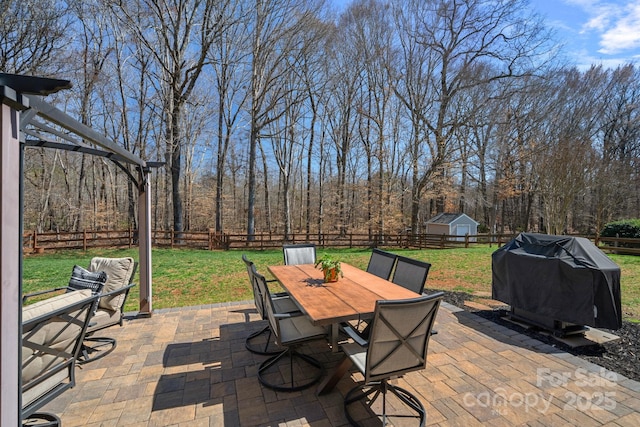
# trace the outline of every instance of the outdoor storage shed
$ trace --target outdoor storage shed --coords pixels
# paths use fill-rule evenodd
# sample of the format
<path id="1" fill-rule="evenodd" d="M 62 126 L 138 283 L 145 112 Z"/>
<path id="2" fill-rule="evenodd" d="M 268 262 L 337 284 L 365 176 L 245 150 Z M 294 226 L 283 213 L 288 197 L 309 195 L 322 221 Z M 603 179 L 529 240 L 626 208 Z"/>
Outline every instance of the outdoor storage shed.
<path id="1" fill-rule="evenodd" d="M 520 310 L 540 318 L 599 328 L 618 329 L 622 326 L 620 283 L 620 268 L 590 241 L 586 238 L 523 233 L 492 254 L 492 298 L 509 304 L 514 311 Z"/>
<path id="2" fill-rule="evenodd" d="M 464 236 L 467 235 L 473 236 L 477 235 L 477 228 L 479 223 L 477 222 L 467 215 L 462 213 L 440 213 L 426 222 L 426 233 L 429 234 L 460 236 L 457 240 L 464 241 Z M 470 238 L 470 241 L 476 241 L 476 238 Z"/>

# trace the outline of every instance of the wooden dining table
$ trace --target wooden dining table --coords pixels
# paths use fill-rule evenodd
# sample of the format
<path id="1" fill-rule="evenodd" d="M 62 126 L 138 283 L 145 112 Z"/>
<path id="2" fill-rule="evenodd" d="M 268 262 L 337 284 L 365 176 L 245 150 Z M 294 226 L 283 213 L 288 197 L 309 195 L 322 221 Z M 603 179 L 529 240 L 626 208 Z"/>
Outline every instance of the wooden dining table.
<path id="1" fill-rule="evenodd" d="M 342 262 L 341 267 L 344 277 L 340 277 L 337 282 L 323 283 L 323 272 L 312 264 L 271 266 L 267 268 L 285 289 L 300 308 L 311 320 L 314 325 L 325 326 L 331 326 L 331 343 L 333 350 L 337 352 L 337 345 L 339 326 L 341 322 L 363 318 L 371 317 L 375 309 L 376 301 L 383 300 L 414 298 L 420 295 L 414 292 L 346 263 Z"/>

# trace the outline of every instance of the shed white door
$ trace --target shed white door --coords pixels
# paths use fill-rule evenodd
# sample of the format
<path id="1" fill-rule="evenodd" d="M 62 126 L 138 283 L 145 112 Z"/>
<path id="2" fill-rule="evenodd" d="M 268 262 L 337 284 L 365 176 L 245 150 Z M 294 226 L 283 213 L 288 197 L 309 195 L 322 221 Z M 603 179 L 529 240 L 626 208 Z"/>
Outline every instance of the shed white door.
<path id="1" fill-rule="evenodd" d="M 470 225 L 466 224 L 461 224 L 456 227 L 456 235 L 458 236 L 462 236 L 462 238 L 460 237 L 457 238 L 458 241 L 464 241 L 464 237 L 465 235 L 470 233 Z"/>

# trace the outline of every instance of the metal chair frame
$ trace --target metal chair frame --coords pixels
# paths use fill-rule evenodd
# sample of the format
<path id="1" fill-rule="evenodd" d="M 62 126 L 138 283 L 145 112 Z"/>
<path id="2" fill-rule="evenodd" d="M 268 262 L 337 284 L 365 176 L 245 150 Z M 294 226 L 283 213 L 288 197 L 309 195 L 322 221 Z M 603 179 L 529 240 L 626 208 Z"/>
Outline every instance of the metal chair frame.
<path id="1" fill-rule="evenodd" d="M 316 359 L 311 356 L 298 352 L 296 347 L 310 340 L 324 338 L 326 334 L 325 328 L 311 326 L 309 321 L 308 317 L 289 313 L 275 313 L 272 296 L 266 288 L 266 279 L 256 272 L 257 281 L 262 289 L 266 313 L 277 344 L 284 348 L 281 352 L 264 361 L 259 367 L 258 372 L 259 382 L 266 387 L 276 391 L 291 392 L 306 389 L 319 381 L 325 372 L 324 366 Z M 283 358 L 289 358 L 289 381 L 283 377 L 283 384 L 277 384 L 267 378 L 269 369 L 278 364 Z M 304 326 L 310 330 L 305 333 L 300 331 L 297 336 L 289 336 L 285 342 L 281 328 L 281 322 L 309 322 Z M 294 360 L 299 360 L 311 369 L 316 369 L 316 374 L 297 384 L 294 373 Z M 308 368 L 303 370 L 307 372 Z M 301 330 L 296 327 L 297 331 Z"/>
<path id="2" fill-rule="evenodd" d="M 391 281 L 396 284 L 402 286 L 419 294 L 423 293 L 428 274 L 431 266 L 431 264 L 426 262 L 402 256 L 397 256 L 396 264 Z M 419 271 L 421 274 L 417 275 L 415 274 Z"/>
<path id="3" fill-rule="evenodd" d="M 283 349 L 278 346 L 274 346 L 270 324 L 267 323 L 263 328 L 252 333 L 245 338 L 245 348 L 252 353 L 262 355 L 270 355 L 279 354 Z M 262 292 L 256 277 L 257 271 L 254 263 L 243 254 L 242 259 L 246 266 L 254 297 L 254 301 L 257 312 L 262 320 L 267 320 Z M 283 312 L 301 314 L 295 303 L 291 300 L 286 292 L 282 292 L 271 294 L 279 306 L 279 312 Z M 259 348 L 254 342 L 263 336 L 267 334 L 266 340 L 263 348 Z"/>
<path id="4" fill-rule="evenodd" d="M 316 260 L 316 245 L 312 243 L 303 243 L 299 244 L 284 244 L 283 247 L 284 265 L 308 264 L 315 264 Z"/>
<path id="5" fill-rule="evenodd" d="M 391 378 L 401 376 L 407 373 L 425 368 L 429 340 L 443 293 L 433 294 L 405 300 L 390 300 L 377 302 L 369 341 L 364 341 L 356 334 L 352 335 L 355 342 L 343 345 L 343 350 L 353 360 L 362 361 L 362 352 L 366 352 L 365 364 L 355 363 L 365 376 L 364 382 L 353 388 L 345 395 L 344 406 L 346 417 L 352 425 L 359 425 L 350 413 L 350 406 L 359 401 L 364 400 L 366 405 L 370 408 L 378 398 L 382 396 L 382 413 L 376 415 L 381 418 L 384 426 L 390 417 L 409 417 L 419 419 L 420 427 L 426 424 L 426 411 L 418 398 L 405 389 L 387 382 Z M 389 415 L 387 411 L 387 396 L 390 391 L 416 415 L 399 414 Z M 410 309 L 413 317 L 394 317 L 388 313 L 397 314 L 397 310 Z M 390 370 L 385 363 L 395 363 L 399 364 Z"/>
<path id="6" fill-rule="evenodd" d="M 388 281 L 396 264 L 397 255 L 375 248 L 372 251 L 366 271 L 384 279 Z"/>

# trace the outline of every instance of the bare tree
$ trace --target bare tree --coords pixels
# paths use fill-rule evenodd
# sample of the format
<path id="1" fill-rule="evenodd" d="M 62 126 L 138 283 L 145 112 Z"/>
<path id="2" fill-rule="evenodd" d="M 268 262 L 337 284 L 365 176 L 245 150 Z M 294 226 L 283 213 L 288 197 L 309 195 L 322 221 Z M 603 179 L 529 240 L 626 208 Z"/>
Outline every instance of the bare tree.
<path id="1" fill-rule="evenodd" d="M 314 157 L 316 153 L 322 154 L 323 150 L 318 148 L 317 139 L 323 135 L 318 123 L 321 117 L 321 108 L 325 101 L 328 69 L 331 65 L 326 61 L 325 50 L 318 48 L 322 41 L 326 40 L 333 26 L 329 23 L 318 20 L 309 28 L 308 33 L 313 43 L 309 43 L 311 48 L 305 49 L 300 58 L 300 62 L 297 68 L 300 74 L 306 97 L 304 101 L 309 115 L 308 136 L 307 146 L 305 187 L 304 191 L 305 205 L 304 210 L 306 239 L 310 240 L 312 219 L 312 195 L 315 183 L 319 186 L 318 191 L 322 188 L 322 176 L 314 176 Z M 318 159 L 318 163 L 322 163 L 322 159 Z M 317 202 L 321 204 L 321 196 Z"/>
<path id="2" fill-rule="evenodd" d="M 403 59 L 402 75 L 396 93 L 407 109 L 413 129 L 412 155 L 413 171 L 411 226 L 415 233 L 418 228 L 418 218 L 421 195 L 429 183 L 433 184 L 436 192 L 436 211 L 444 210 L 442 188 L 452 152 L 452 142 L 455 131 L 461 124 L 460 118 L 455 116 L 455 100 L 471 88 L 499 79 L 515 78 L 531 72 L 530 66 L 540 59 L 540 55 L 547 52 L 544 45 L 547 38 L 538 20 L 524 14 L 523 1 L 501 0 L 489 3 L 478 0 L 409 0 L 397 9 L 396 17 L 402 45 Z M 492 64 L 494 73 L 477 75 L 472 73 L 473 69 L 483 63 Z"/>
<path id="3" fill-rule="evenodd" d="M 385 156 L 388 128 L 387 117 L 392 96 L 392 78 L 396 73 L 391 70 L 395 67 L 394 34 L 389 14 L 390 6 L 379 1 L 361 1 L 353 3 L 347 12 L 352 16 L 350 37 L 354 39 L 354 46 L 357 50 L 357 57 L 361 64 L 365 85 L 361 87 L 361 95 L 356 107 L 360 117 L 358 127 L 360 138 L 366 153 L 367 183 L 367 220 L 369 235 L 371 239 L 375 228 L 380 239 L 384 234 L 384 198 Z M 375 178 L 373 168 L 378 168 Z"/>
<path id="4" fill-rule="evenodd" d="M 354 45 L 355 40 L 349 36 L 350 29 L 354 24 L 355 19 L 348 13 L 342 15 L 331 38 L 327 55 L 332 66 L 328 75 L 327 91 L 327 102 L 324 112 L 324 118 L 327 122 L 329 133 L 329 139 L 333 144 L 333 151 L 335 155 L 336 179 L 334 197 L 334 203 L 337 208 L 337 220 L 332 222 L 337 228 L 340 235 L 346 235 L 349 226 L 348 221 L 349 211 L 347 205 L 347 174 L 349 157 L 357 140 L 357 100 L 360 88 L 364 83 L 362 76 L 363 68 L 362 61 L 359 61 L 357 51 Z"/>
<path id="5" fill-rule="evenodd" d="M 594 169 L 592 185 L 593 190 L 594 226 L 596 231 L 601 230 L 608 221 L 619 218 L 632 218 L 640 215 L 638 203 L 638 160 L 640 156 L 640 89 L 638 85 L 640 69 L 630 64 L 606 72 L 606 81 L 598 85 L 603 94 L 599 99 L 602 104 L 599 132 L 595 145 L 600 160 Z"/>
<path id="6" fill-rule="evenodd" d="M 593 169 L 595 156 L 593 149 L 592 142 L 597 132 L 597 118 L 601 113 L 601 103 L 593 101 L 605 97 L 603 74 L 600 68 L 593 68 L 584 75 L 574 69 L 568 70 L 556 77 L 556 83 L 544 98 L 553 100 L 553 107 L 546 119 L 546 137 L 540 140 L 540 151 L 536 159 L 537 171 L 540 177 L 540 191 L 544 212 L 545 231 L 551 234 L 566 234 L 569 230 L 569 219 L 574 199 L 586 197 L 587 185 L 587 175 L 585 171 Z"/>
<path id="7" fill-rule="evenodd" d="M 275 2 L 264 0 L 256 0 L 254 12 L 252 54 L 252 65 L 250 105 L 250 131 L 248 169 L 247 235 L 252 240 L 255 232 L 256 169 L 257 149 L 262 131 L 271 123 L 279 119 L 286 112 L 281 101 L 291 89 L 282 84 L 292 67 L 297 61 L 290 61 L 300 54 L 299 37 L 315 19 L 317 6 L 311 3 L 304 4 L 291 0 Z"/>
<path id="8" fill-rule="evenodd" d="M 171 177 L 171 188 L 173 212 L 173 229 L 179 232 L 183 231 L 183 200 L 180 189 L 180 180 L 182 176 L 183 150 L 186 136 L 181 125 L 185 104 L 190 98 L 205 68 L 210 50 L 214 42 L 229 23 L 223 19 L 230 0 L 143 0 L 133 4 L 118 3 L 110 5 L 136 39 L 142 43 L 155 60 L 158 85 L 157 90 L 161 93 L 163 106 L 163 121 L 166 150 L 166 158 Z"/>
<path id="9" fill-rule="evenodd" d="M 210 55 L 215 77 L 215 85 L 217 92 L 217 123 L 216 138 L 217 142 L 216 159 L 216 166 L 215 225 L 215 229 L 218 233 L 223 231 L 223 209 L 225 168 L 232 137 L 239 122 L 250 92 L 246 88 L 246 83 L 249 79 L 249 69 L 245 64 L 248 60 L 251 40 L 247 13 L 241 8 L 242 2 L 236 2 L 226 11 L 231 17 L 231 23 L 214 43 L 210 51 Z"/>
<path id="10" fill-rule="evenodd" d="M 7 73 L 49 75 L 54 74 L 65 65 L 65 51 L 64 46 L 67 39 L 67 30 L 70 20 L 67 16 L 65 4 L 54 0 L 24 0 L 22 1 L 3 1 L 0 13 L 0 70 Z"/>

